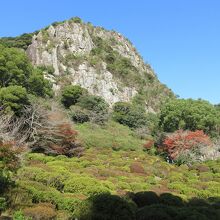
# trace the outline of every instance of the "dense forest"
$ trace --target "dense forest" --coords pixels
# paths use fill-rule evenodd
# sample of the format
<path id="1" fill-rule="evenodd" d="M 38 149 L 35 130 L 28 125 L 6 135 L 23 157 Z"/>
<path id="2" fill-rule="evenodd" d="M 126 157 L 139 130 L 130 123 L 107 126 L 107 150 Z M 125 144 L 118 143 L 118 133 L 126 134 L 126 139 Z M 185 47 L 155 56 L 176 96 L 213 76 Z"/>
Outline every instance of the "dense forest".
<path id="1" fill-rule="evenodd" d="M 74 85 L 68 82 L 62 85 L 58 93 L 53 90 L 53 82 L 48 76 L 53 76 L 54 70 L 52 66 L 40 65 L 33 65 L 25 51 L 30 44 L 34 34 L 25 34 L 15 38 L 0 38 L 0 215 L 17 220 L 41 219 L 46 220 L 60 219 L 101 220 L 159 220 L 204 219 L 215 220 L 220 219 L 220 108 L 204 100 L 181 99 L 169 94 L 165 102 L 160 103 L 158 111 L 154 112 L 147 111 L 144 104 L 144 95 L 140 93 L 127 102 L 120 101 L 110 105 L 103 97 L 96 95 L 79 85 Z M 98 39 L 97 47 L 90 54 L 93 58 L 102 57 L 117 76 L 123 75 L 128 81 L 132 81 L 136 70 L 128 59 L 122 59 L 118 54 L 104 44 L 102 40 Z M 78 62 L 80 58 L 74 55 L 68 58 L 72 62 Z M 81 20 L 75 17 L 74 23 L 80 24 Z M 147 82 L 154 80 L 148 76 Z"/>

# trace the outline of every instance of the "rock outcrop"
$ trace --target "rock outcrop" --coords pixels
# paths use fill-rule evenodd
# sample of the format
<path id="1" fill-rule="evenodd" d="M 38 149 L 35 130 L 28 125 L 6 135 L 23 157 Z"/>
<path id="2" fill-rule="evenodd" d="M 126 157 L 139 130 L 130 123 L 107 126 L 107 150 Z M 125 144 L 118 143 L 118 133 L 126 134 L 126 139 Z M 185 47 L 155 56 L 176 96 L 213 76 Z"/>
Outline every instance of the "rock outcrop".
<path id="1" fill-rule="evenodd" d="M 53 67 L 54 71 L 53 76 L 45 76 L 52 80 L 54 84 L 54 89 L 58 92 L 59 88 L 66 84 L 78 84 L 87 89 L 90 93 L 101 96 L 111 105 L 119 101 L 129 101 L 142 91 L 146 94 L 149 89 L 148 100 L 146 100 L 146 107 L 152 111 L 156 110 L 156 107 L 150 104 L 151 100 L 152 89 L 157 90 L 154 95 L 160 99 L 170 93 L 168 89 L 160 84 L 150 66 L 146 64 L 129 41 L 119 33 L 112 31 L 108 31 L 99 27 L 95 27 L 90 24 L 86 24 L 77 19 L 70 19 L 70 20 L 54 24 L 45 29 L 41 30 L 38 34 L 33 36 L 32 43 L 27 49 L 27 53 L 34 65 L 41 66 Z M 132 68 L 132 78 L 129 79 L 129 74 L 122 77 L 118 74 L 116 70 L 109 68 L 111 60 L 111 53 L 109 56 L 109 50 L 105 52 L 106 60 L 101 57 L 95 56 L 99 61 L 93 59 L 93 50 L 98 49 L 103 50 L 103 48 L 100 49 L 100 38 L 104 45 L 113 51 L 112 54 L 117 56 L 116 63 L 119 58 L 122 60 L 121 70 L 127 62 Z M 141 85 L 132 82 L 137 79 Z M 97 44 L 97 39 L 99 40 Z"/>

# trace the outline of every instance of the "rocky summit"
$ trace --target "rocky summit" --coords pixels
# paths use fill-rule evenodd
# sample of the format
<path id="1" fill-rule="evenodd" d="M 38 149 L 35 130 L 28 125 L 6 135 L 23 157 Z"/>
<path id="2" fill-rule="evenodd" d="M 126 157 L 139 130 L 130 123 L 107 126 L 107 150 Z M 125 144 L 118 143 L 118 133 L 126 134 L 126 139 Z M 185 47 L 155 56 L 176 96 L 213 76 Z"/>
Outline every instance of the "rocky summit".
<path id="1" fill-rule="evenodd" d="M 165 86 L 160 83 L 150 65 L 146 64 L 130 41 L 120 34 L 114 31 L 108 31 L 103 28 L 94 26 L 90 23 L 84 23 L 78 18 L 73 18 L 63 22 L 56 22 L 34 34 L 31 42 L 26 51 L 33 64 L 37 66 L 43 66 L 53 70 L 45 76 L 52 81 L 55 92 L 59 93 L 60 88 L 68 84 L 79 85 L 87 90 L 92 94 L 101 96 L 107 101 L 110 106 L 119 101 L 130 101 L 134 98 L 142 101 L 145 107 L 148 112 L 157 112 L 162 101 L 174 94 Z"/>

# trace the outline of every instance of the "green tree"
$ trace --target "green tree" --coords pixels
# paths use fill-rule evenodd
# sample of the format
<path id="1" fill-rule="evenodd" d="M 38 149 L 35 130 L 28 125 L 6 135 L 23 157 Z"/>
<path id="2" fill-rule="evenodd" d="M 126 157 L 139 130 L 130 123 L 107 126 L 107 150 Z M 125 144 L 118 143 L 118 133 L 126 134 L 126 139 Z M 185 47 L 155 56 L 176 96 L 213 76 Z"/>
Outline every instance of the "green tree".
<path id="1" fill-rule="evenodd" d="M 113 108 L 113 119 L 121 124 L 126 125 L 132 128 L 136 128 L 146 126 L 147 124 L 147 115 L 145 110 L 142 106 L 138 105 L 132 105 L 131 103 L 121 102 L 116 102 Z"/>
<path id="2" fill-rule="evenodd" d="M 194 130 L 202 130 L 207 133 L 212 134 L 218 132 L 219 127 L 220 123 L 220 114 L 214 106 L 207 101 L 202 100 L 182 99 L 175 99 L 177 100 L 172 100 L 167 103 L 163 106 L 161 110 L 160 123 L 161 128 L 166 132 L 173 132 L 180 129 L 196 131 Z"/>
<path id="3" fill-rule="evenodd" d="M 52 87 L 52 83 L 51 83 L 46 79 L 44 77 L 43 71 L 41 69 L 35 68 L 32 72 L 28 80 L 28 91 L 33 94 L 37 96 L 45 97 L 47 96 L 51 97 L 53 94 Z"/>
<path id="4" fill-rule="evenodd" d="M 29 105 L 28 96 L 26 89 L 20 86 L 7 86 L 9 87 L 4 87 L 0 89 L 0 105 L 6 113 L 7 112 L 13 111 L 15 114 L 19 115 L 24 105 Z"/>
<path id="5" fill-rule="evenodd" d="M 0 46 L 0 87 L 5 87 L 11 85 L 20 85 L 26 87 L 27 85 L 27 81 L 32 71 L 32 67 L 30 62 L 29 60 L 24 52 L 18 49 L 14 48 L 7 48 L 1 45 Z"/>
<path id="6" fill-rule="evenodd" d="M 84 113 L 86 113 L 89 117 L 89 121 L 96 123 L 101 124 L 108 120 L 108 114 L 109 106 L 107 102 L 101 97 L 92 95 L 86 95 L 82 96 L 81 96 L 77 104 L 77 106 L 81 107 L 81 109 L 84 109 Z"/>
<path id="7" fill-rule="evenodd" d="M 78 104 L 79 106 L 88 110 L 90 110 L 96 112 L 103 112 L 107 111 L 109 106 L 103 98 L 99 96 L 89 95 L 85 96 L 82 96 L 79 100 Z"/>
<path id="8" fill-rule="evenodd" d="M 81 87 L 78 85 L 68 85 L 70 86 L 66 86 L 63 90 L 61 96 L 62 96 L 61 101 L 65 107 L 69 108 L 71 105 L 75 105 L 78 101 L 79 98 L 85 93 L 86 93 L 86 90 Z"/>

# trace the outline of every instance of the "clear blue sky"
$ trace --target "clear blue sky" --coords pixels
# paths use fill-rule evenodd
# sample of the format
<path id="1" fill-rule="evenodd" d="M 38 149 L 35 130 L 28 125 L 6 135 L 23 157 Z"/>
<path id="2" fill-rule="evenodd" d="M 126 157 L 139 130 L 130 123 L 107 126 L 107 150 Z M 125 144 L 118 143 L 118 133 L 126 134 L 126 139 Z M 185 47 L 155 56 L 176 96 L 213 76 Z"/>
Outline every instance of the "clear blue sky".
<path id="1" fill-rule="evenodd" d="M 184 98 L 201 98 L 206 99 L 213 103 L 220 103 L 220 0 L 115 0 L 106 1 L 102 0 L 37 0 L 33 1 L 29 0 L 1 0 L 0 27 L 0 37 L 5 36 L 15 36 L 27 32 L 31 32 L 44 27 L 55 21 L 61 21 L 74 16 L 79 16 L 85 21 L 89 21 L 98 26 L 102 26 L 108 29 L 113 29 L 121 33 L 130 39 L 143 57 L 145 61 L 152 65 L 160 80 L 171 88 L 175 93 Z"/>

